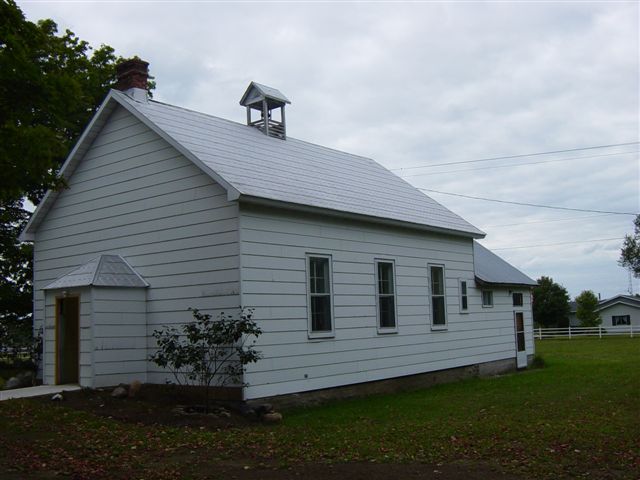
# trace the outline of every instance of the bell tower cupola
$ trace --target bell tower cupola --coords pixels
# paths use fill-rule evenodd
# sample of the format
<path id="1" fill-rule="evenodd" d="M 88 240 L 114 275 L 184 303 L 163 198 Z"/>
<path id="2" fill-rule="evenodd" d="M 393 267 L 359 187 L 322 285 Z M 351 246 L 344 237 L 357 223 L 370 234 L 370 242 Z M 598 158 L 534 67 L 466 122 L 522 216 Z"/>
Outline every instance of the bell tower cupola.
<path id="1" fill-rule="evenodd" d="M 251 82 L 240 101 L 240 105 L 245 106 L 247 113 L 247 125 L 255 127 L 262 131 L 265 135 L 286 140 L 285 105 L 291 103 L 279 90 L 255 82 Z M 259 111 L 259 118 L 255 120 L 252 119 L 252 111 Z"/>

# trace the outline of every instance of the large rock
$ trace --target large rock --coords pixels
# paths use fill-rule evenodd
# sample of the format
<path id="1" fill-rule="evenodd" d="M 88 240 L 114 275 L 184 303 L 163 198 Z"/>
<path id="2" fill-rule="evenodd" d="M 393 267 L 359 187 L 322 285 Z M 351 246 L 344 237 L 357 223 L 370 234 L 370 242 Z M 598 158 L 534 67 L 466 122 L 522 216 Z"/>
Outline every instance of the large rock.
<path id="1" fill-rule="evenodd" d="M 268 413 L 273 412 L 273 407 L 271 404 L 265 403 L 259 405 L 254 408 L 255 413 L 259 416 L 262 416 Z"/>
<path id="2" fill-rule="evenodd" d="M 245 404 L 247 403 L 243 403 L 239 405 L 239 413 L 245 417 L 254 419 L 258 416 L 254 408 L 249 405 Z"/>
<path id="3" fill-rule="evenodd" d="M 111 396 L 115 398 L 124 398 L 128 397 L 128 392 L 126 387 L 121 385 L 117 387 L 112 391 Z"/>
<path id="4" fill-rule="evenodd" d="M 6 390 L 21 388 L 29 387 L 33 386 L 33 372 L 24 372 L 10 378 L 5 384 L 3 388 Z"/>
<path id="5" fill-rule="evenodd" d="M 266 423 L 278 423 L 282 421 L 283 417 L 281 413 L 275 412 L 268 412 L 262 416 L 262 420 Z"/>

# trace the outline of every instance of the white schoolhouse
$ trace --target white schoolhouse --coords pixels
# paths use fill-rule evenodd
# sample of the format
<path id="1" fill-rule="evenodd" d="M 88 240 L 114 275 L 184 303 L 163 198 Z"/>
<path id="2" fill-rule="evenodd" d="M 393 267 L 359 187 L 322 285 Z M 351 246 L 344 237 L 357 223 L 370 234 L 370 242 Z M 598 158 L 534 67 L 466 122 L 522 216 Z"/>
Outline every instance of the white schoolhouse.
<path id="1" fill-rule="evenodd" d="M 250 307 L 263 332 L 256 344 L 264 359 L 248 367 L 241 396 L 250 399 L 329 388 L 472 366 L 482 373 L 524 367 L 534 353 L 530 289 L 535 282 L 475 242 L 486 234 L 374 161 L 288 137 L 284 109 L 289 100 L 277 90 L 252 82 L 240 102 L 247 110 L 247 125 L 148 99 L 146 89 L 147 63 L 135 58 L 119 66 L 119 90 L 111 90 L 60 170 L 69 188 L 47 192 L 21 237 L 34 243 L 34 311 L 36 328 L 44 327 L 43 383 L 77 383 L 91 388 L 135 380 L 163 384 L 169 375 L 147 360 L 156 347 L 151 332 L 164 325 L 191 321 L 190 306 L 214 314 Z"/>

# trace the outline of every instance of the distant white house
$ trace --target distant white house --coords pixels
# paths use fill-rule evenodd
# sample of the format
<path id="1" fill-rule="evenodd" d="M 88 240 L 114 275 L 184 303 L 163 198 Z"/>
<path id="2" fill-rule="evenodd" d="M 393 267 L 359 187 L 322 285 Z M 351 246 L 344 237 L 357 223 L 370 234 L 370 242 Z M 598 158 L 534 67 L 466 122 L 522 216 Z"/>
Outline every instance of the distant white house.
<path id="1" fill-rule="evenodd" d="M 602 321 L 601 326 L 616 326 L 635 325 L 640 326 L 640 297 L 627 295 L 617 295 L 608 299 L 599 301 L 597 309 Z M 576 315 L 577 306 L 575 302 L 570 302 L 570 326 L 580 326 L 580 321 Z"/>
<path id="2" fill-rule="evenodd" d="M 640 326 L 640 297 L 625 295 L 619 295 L 599 302 L 598 311 L 601 317 L 603 326 L 620 326 L 629 325 Z"/>
<path id="3" fill-rule="evenodd" d="M 160 326 L 190 321 L 189 306 L 214 314 L 251 306 L 263 332 L 257 346 L 265 358 L 249 366 L 241 396 L 250 399 L 341 386 L 464 367 L 476 367 L 481 373 L 504 371 L 525 366 L 534 353 L 530 291 L 535 282 L 475 242 L 484 233 L 372 160 L 287 137 L 284 109 L 289 100 L 276 90 L 252 82 L 241 101 L 247 112 L 247 126 L 146 98 L 147 63 L 135 59 L 119 67 L 119 91 L 111 90 L 61 169 L 69 188 L 46 194 L 21 237 L 34 242 L 34 311 L 36 328 L 44 326 L 43 383 L 79 383 L 92 388 L 137 380 L 162 384 L 170 375 L 147 360 L 156 347 L 151 333 Z"/>

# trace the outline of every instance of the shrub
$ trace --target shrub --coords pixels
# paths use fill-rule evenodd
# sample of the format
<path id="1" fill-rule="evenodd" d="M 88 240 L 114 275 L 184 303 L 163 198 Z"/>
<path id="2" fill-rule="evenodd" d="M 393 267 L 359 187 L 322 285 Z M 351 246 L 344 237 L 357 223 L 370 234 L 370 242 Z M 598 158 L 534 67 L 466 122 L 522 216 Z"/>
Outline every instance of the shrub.
<path id="1" fill-rule="evenodd" d="M 150 360 L 160 367 L 170 369 L 178 385 L 195 385 L 205 388 L 205 408 L 208 412 L 209 404 L 211 386 L 223 386 L 231 383 L 243 385 L 242 377 L 246 365 L 258 361 L 261 355 L 254 347 L 257 338 L 262 332 L 252 318 L 253 310 L 242 308 L 238 317 L 222 313 L 214 320 L 211 315 L 201 313 L 198 309 L 189 308 L 194 318 L 192 322 L 185 324 L 179 329 L 173 326 L 165 326 L 153 333 L 158 345 L 158 350 L 150 356 Z"/>

